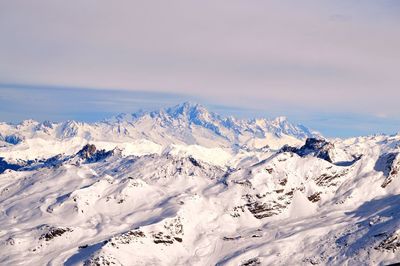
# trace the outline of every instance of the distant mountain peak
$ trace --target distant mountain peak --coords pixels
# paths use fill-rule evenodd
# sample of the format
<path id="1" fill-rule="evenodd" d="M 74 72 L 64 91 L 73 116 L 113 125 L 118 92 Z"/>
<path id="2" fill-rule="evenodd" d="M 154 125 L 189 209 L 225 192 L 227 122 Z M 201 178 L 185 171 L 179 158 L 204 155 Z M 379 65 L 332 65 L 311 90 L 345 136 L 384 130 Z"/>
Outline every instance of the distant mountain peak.
<path id="1" fill-rule="evenodd" d="M 165 112 L 174 117 L 181 115 L 181 116 L 185 116 L 189 118 L 194 117 L 201 115 L 208 115 L 210 112 L 202 105 L 196 103 L 190 102 L 184 102 L 182 103 L 169 108 L 165 109 Z"/>
<path id="2" fill-rule="evenodd" d="M 288 122 L 288 120 L 286 116 L 280 116 L 276 117 L 273 121 L 274 123 L 281 124 L 287 122 Z"/>
<path id="3" fill-rule="evenodd" d="M 45 122 L 41 123 L 27 119 L 23 124 L 15 125 L 3 125 L 3 135 L 17 135 L 24 139 L 43 137 L 47 138 L 52 137 L 58 139 L 82 138 L 88 141 L 105 140 L 121 140 L 144 139 L 158 144 L 165 145 L 181 143 L 225 147 L 245 147 L 258 148 L 266 146 L 279 148 L 287 142 L 298 145 L 294 142 L 302 141 L 310 137 L 315 137 L 319 135 L 301 125 L 291 123 L 283 116 L 272 119 L 263 118 L 253 119 L 244 119 L 221 116 L 200 104 L 188 101 L 173 106 L 154 111 L 140 111 L 133 113 L 123 113 L 97 123 L 85 123 L 72 120 L 57 123 Z"/>

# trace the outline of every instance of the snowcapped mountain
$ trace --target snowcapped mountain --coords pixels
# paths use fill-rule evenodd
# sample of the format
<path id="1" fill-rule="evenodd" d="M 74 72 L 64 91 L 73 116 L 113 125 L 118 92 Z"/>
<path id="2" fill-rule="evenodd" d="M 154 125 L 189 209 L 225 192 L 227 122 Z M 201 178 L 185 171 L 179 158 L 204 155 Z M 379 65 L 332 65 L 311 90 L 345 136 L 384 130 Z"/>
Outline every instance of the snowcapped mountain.
<path id="1" fill-rule="evenodd" d="M 125 124 L 125 122 L 134 123 L 143 120 L 152 119 L 154 124 L 164 127 L 178 126 L 178 128 L 191 128 L 198 126 L 208 129 L 217 135 L 229 138 L 228 134 L 223 133 L 228 131 L 233 132 L 237 135 L 243 134 L 247 131 L 253 133 L 255 137 L 259 135 L 265 137 L 265 133 L 270 133 L 274 134 L 278 137 L 285 135 L 293 136 L 299 139 L 304 139 L 317 133 L 311 131 L 305 127 L 300 125 L 296 126 L 289 123 L 285 117 L 279 117 L 273 120 L 262 119 L 240 120 L 233 117 L 224 118 L 217 114 L 209 111 L 203 106 L 189 102 L 185 102 L 179 105 L 158 111 L 150 112 L 140 112 L 132 114 L 121 114 L 111 119 L 105 120 L 111 124 Z"/>
<path id="2" fill-rule="evenodd" d="M 292 125 L 285 118 L 243 120 L 222 117 L 197 104 L 186 103 L 159 111 L 120 115 L 98 123 L 90 124 L 71 121 L 60 123 L 25 121 L 19 125 L 1 124 L 0 171 L 0 265 L 356 265 L 385 265 L 400 261 L 400 136 L 373 136 L 331 140 L 322 138 L 304 127 Z"/>
<path id="3" fill-rule="evenodd" d="M 190 145 L 196 150 L 199 146 L 212 149 L 213 153 L 217 147 L 223 153 L 230 153 L 239 150 L 249 150 L 265 148 L 278 149 L 285 144 L 299 146 L 306 137 L 318 136 L 318 133 L 309 130 L 303 126 L 295 126 L 282 117 L 271 120 L 263 119 L 241 120 L 233 117 L 225 118 L 207 110 L 201 105 L 186 102 L 173 107 L 152 112 L 140 112 L 132 114 L 121 114 L 115 117 L 96 123 L 91 124 L 73 121 L 69 121 L 58 123 L 52 123 L 47 121 L 40 123 L 32 120 L 28 120 L 16 125 L 4 123 L 0 124 L 0 145 L 6 146 L 0 153 L 0 157 L 11 158 L 34 159 L 39 157 L 46 158 L 64 152 L 70 154 L 74 153 L 89 142 L 93 143 L 102 148 L 111 149 L 117 147 L 122 148 L 126 154 L 133 155 L 160 153 L 164 150 L 179 150 L 184 146 Z"/>

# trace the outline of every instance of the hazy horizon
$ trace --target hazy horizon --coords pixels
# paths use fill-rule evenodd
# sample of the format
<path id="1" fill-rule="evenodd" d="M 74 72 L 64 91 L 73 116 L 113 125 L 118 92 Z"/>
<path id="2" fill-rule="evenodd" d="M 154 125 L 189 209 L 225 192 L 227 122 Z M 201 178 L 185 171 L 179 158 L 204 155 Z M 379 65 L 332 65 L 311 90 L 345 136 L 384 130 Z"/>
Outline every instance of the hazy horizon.
<path id="1" fill-rule="evenodd" d="M 0 84 L 1 95 L 0 96 L 0 122 L 18 123 L 27 119 L 42 121 L 47 120 L 57 122 L 69 120 L 74 120 L 84 122 L 96 122 L 123 113 L 133 113 L 141 110 L 152 111 L 189 101 L 203 105 L 211 111 L 224 116 L 233 116 L 246 119 L 257 118 L 266 118 L 271 119 L 281 116 L 286 116 L 291 123 L 304 125 L 309 128 L 320 132 L 327 137 L 349 137 L 384 133 L 389 135 L 398 133 L 397 127 L 400 123 L 400 119 L 389 119 L 384 117 L 368 116 L 356 113 L 325 113 L 310 109 L 292 109 L 279 106 L 267 106 L 263 109 L 234 105 L 225 105 L 215 100 L 175 93 L 155 92 L 120 90 L 61 87 L 33 85 Z"/>
<path id="2" fill-rule="evenodd" d="M 326 136 L 352 136 L 379 133 L 393 134 L 400 131 L 400 110 L 398 106 L 400 77 L 398 71 L 400 64 L 400 2 L 395 0 L 372 1 L 342 0 L 332 2 L 311 0 L 297 2 L 288 0 L 254 1 L 156 1 L 121 1 L 117 3 L 91 0 L 80 2 L 41 0 L 30 3 L 19 1 L 1 1 L 0 6 L 0 33 L 3 37 L 0 46 L 0 121 L 15 121 L 35 117 L 59 120 L 72 119 L 91 121 L 123 112 L 133 112 L 141 108 L 154 109 L 188 100 L 200 102 L 213 110 L 245 117 L 262 116 L 271 117 L 285 115 L 291 120 L 322 132 Z"/>

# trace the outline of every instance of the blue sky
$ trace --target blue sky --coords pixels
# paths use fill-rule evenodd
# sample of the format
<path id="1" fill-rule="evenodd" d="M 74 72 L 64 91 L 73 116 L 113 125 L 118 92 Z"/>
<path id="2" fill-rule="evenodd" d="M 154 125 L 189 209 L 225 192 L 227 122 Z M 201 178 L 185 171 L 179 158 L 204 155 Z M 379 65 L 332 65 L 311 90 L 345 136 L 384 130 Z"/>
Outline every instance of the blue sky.
<path id="1" fill-rule="evenodd" d="M 313 0 L 296 1 L 290 0 L 249 1 L 245 0 L 190 0 L 150 1 L 122 0 L 117 2 L 105 0 L 65 1 L 41 0 L 32 2 L 17 0 L 13 1 L 0 1 L 0 79 L 0 120 L 13 121 L 28 118 L 57 120 L 71 118 L 92 121 L 120 112 L 131 112 L 140 108 L 153 109 L 187 100 L 198 101 L 218 111 L 236 114 L 240 116 L 272 116 L 285 115 L 292 120 L 321 131 L 327 135 L 345 136 L 383 132 L 392 133 L 399 131 L 400 65 L 400 2 L 396 0 L 339 0 L 335 1 Z"/>
<path id="2" fill-rule="evenodd" d="M 313 129 L 320 131 L 323 135 L 331 137 L 346 137 L 379 133 L 385 133 L 392 134 L 398 132 L 400 119 L 392 119 L 353 113 L 323 113 L 307 108 L 288 108 L 284 106 L 270 106 L 266 105 L 264 109 L 251 108 L 242 106 L 224 105 L 212 100 L 188 95 L 174 93 L 103 89 L 56 87 L 39 85 L 33 86 L 10 84 L 0 84 L 0 120 L 15 123 L 28 119 L 57 121 L 74 120 L 92 122 L 100 121 L 120 113 L 132 113 L 140 110 L 151 111 L 181 103 L 185 101 L 192 101 L 205 105 L 208 109 L 224 116 L 233 115 L 242 118 L 250 118 L 259 117 L 272 118 L 282 115 L 286 115 L 291 122 L 303 124 Z"/>

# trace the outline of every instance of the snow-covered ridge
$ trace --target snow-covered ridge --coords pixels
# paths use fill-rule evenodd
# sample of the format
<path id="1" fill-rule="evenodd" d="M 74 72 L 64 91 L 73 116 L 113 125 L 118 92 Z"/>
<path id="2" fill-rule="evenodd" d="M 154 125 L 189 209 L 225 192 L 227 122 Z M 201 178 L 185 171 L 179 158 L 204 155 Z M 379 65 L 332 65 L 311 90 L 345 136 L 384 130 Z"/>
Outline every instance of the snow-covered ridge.
<path id="1" fill-rule="evenodd" d="M 211 149 L 221 149 L 228 154 L 242 149 L 249 150 L 265 148 L 278 149 L 285 144 L 300 145 L 305 138 L 319 135 L 303 126 L 290 124 L 286 118 L 280 117 L 272 120 L 260 119 L 243 120 L 232 117 L 225 118 L 208 110 L 199 104 L 186 102 L 176 106 L 152 112 L 139 112 L 132 114 L 121 114 L 112 118 L 96 123 L 86 123 L 74 121 L 67 121 L 59 123 L 43 122 L 28 120 L 16 125 L 0 123 L 0 157 L 24 159 L 44 158 L 61 153 L 71 154 L 77 151 L 81 146 L 90 142 L 99 146 L 104 145 L 109 149 L 117 147 L 122 148 L 127 155 L 135 155 L 157 153 L 184 145 L 200 146 Z"/>
<path id="2" fill-rule="evenodd" d="M 299 139 L 303 139 L 317 135 L 319 133 L 312 131 L 301 125 L 293 125 L 284 117 L 278 117 L 274 119 L 238 119 L 234 117 L 223 117 L 213 112 L 210 112 L 202 105 L 189 102 L 185 102 L 176 106 L 152 112 L 140 112 L 132 114 L 121 114 L 106 121 L 112 124 L 116 122 L 121 123 L 128 122 L 133 123 L 150 117 L 154 119 L 163 126 L 168 126 L 177 125 L 181 127 L 189 127 L 193 125 L 201 126 L 210 130 L 219 135 L 227 137 L 224 131 L 232 131 L 238 134 L 244 134 L 244 132 L 250 132 L 256 135 L 262 135 L 266 132 L 274 134 L 278 137 L 284 135 L 292 136 Z"/>
<path id="3" fill-rule="evenodd" d="M 121 114 L 101 122 L 91 123 L 85 123 L 74 121 L 69 121 L 58 123 L 53 123 L 48 121 L 40 122 L 32 120 L 27 120 L 15 125 L 7 123 L 0 123 L 0 139 L 15 145 L 21 135 L 26 137 L 39 136 L 45 134 L 53 136 L 57 138 L 63 139 L 87 133 L 86 138 L 95 137 L 90 135 L 90 131 L 94 129 L 101 130 L 109 130 L 116 135 L 120 135 L 129 134 L 129 126 L 139 126 L 142 122 L 150 120 L 151 124 L 164 127 L 177 126 L 181 128 L 189 128 L 192 126 L 200 126 L 212 131 L 218 135 L 229 137 L 226 131 L 240 135 L 247 133 L 253 134 L 253 137 L 261 136 L 265 136 L 265 133 L 271 133 L 278 137 L 285 135 L 291 136 L 302 140 L 306 138 L 318 135 L 318 133 L 312 131 L 301 125 L 293 125 L 284 117 L 278 117 L 275 119 L 252 119 L 246 120 L 233 117 L 222 117 L 216 113 L 210 112 L 202 105 L 186 102 L 179 105 L 157 111 L 147 112 L 140 111 L 132 114 Z"/>
<path id="4" fill-rule="evenodd" d="M 266 132 L 273 134 L 277 137 L 281 137 L 285 135 L 291 136 L 302 140 L 308 137 L 317 136 L 319 133 L 310 130 L 302 125 L 294 125 L 289 122 L 286 117 L 278 117 L 274 119 L 238 119 L 234 117 L 223 117 L 213 112 L 209 112 L 204 106 L 198 104 L 187 102 L 175 106 L 157 111 L 147 112 L 140 111 L 136 113 L 128 114 L 120 114 L 114 117 L 95 123 L 85 123 L 74 121 L 73 120 L 59 123 L 53 123 L 48 121 L 40 122 L 32 120 L 26 120 L 16 125 L 8 123 L 0 123 L 0 139 L 15 145 L 19 141 L 18 136 L 32 137 L 46 134 L 58 138 L 63 139 L 86 134 L 86 138 L 95 137 L 90 135 L 92 129 L 103 130 L 109 130 L 116 135 L 129 135 L 130 131 L 129 125 L 133 127 L 141 125 L 144 121 L 149 122 L 154 126 L 159 126 L 166 127 L 177 126 L 181 128 L 189 128 L 192 126 L 199 126 L 209 130 L 218 135 L 229 138 L 228 131 L 237 135 L 242 135 L 249 133 L 256 137 L 260 136 L 264 137 Z"/>
<path id="5" fill-rule="evenodd" d="M 226 167 L 211 162 L 218 158 L 202 155 L 212 163 L 192 157 L 187 151 L 190 146 L 179 146 L 177 152 L 166 151 L 162 153 L 136 156 L 123 154 L 121 149 L 104 150 L 92 144 L 82 146 L 79 151 L 71 155 L 62 154 L 45 160 L 18 161 L 11 165 L 0 160 L 0 167 L 7 168 L 0 176 L 0 204 L 4 215 L 0 216 L 0 263 L 7 265 L 19 264 L 34 265 L 141 265 L 146 264 L 169 265 L 286 265 L 290 264 L 303 265 L 355 265 L 386 264 L 398 261 L 400 257 L 398 240 L 400 221 L 398 214 L 400 187 L 399 165 L 400 141 L 399 136 L 374 136 L 331 142 L 319 139 L 309 139 L 300 147 L 284 147 L 278 151 L 249 152 L 244 150 L 233 160 L 225 161 Z M 206 148 L 197 146 L 198 152 L 203 154 Z"/>
<path id="6" fill-rule="evenodd" d="M 118 116 L 103 122 L 91 124 L 69 121 L 61 123 L 26 121 L 18 125 L 0 124 L 0 177 L 0 265 L 252 265 L 386 265 L 400 261 L 400 136 L 374 136 L 329 140 L 321 138 L 298 126 L 291 125 L 285 118 L 242 120 L 221 117 L 198 105 L 187 103 L 159 111 Z"/>

